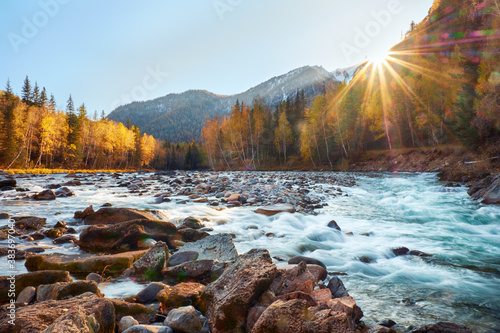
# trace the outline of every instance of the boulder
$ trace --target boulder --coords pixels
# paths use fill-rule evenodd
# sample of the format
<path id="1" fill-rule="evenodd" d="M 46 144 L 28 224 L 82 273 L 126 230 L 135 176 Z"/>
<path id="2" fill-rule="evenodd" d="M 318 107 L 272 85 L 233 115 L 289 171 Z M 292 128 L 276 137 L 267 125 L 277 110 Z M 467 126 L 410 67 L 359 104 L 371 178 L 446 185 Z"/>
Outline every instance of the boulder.
<path id="1" fill-rule="evenodd" d="M 96 282 L 92 281 L 79 281 L 75 282 L 60 282 L 52 284 L 42 285 L 38 286 L 36 298 L 37 302 L 41 302 L 51 300 L 60 300 L 73 297 L 84 293 L 89 292 L 93 293 L 101 297 L 103 296 L 100 291 L 98 287 Z"/>
<path id="2" fill-rule="evenodd" d="M 304 262 L 307 264 L 311 264 L 320 266 L 326 269 L 326 265 L 320 261 L 316 259 L 302 256 L 296 256 L 288 260 L 288 263 L 291 264 L 299 264 L 300 262 Z"/>
<path id="3" fill-rule="evenodd" d="M 56 333 L 60 332 L 75 333 L 94 333 L 99 331 L 100 326 L 97 322 L 94 314 L 86 314 L 84 308 L 78 305 L 75 307 L 70 309 L 65 313 L 55 320 L 55 322 L 46 329 L 43 333 Z"/>
<path id="4" fill-rule="evenodd" d="M 332 298 L 340 298 L 344 297 L 349 296 L 349 294 L 346 289 L 345 290 L 344 284 L 341 279 L 340 280 L 338 276 L 333 276 L 328 283 L 327 289 L 328 287 L 332 293 Z"/>
<path id="5" fill-rule="evenodd" d="M 426 325 L 412 331 L 412 333 L 472 333 L 472 330 L 471 330 L 466 327 L 458 325 L 453 323 L 447 322 L 438 322 L 438 323 Z"/>
<path id="6" fill-rule="evenodd" d="M 202 281 L 210 277 L 214 266 L 214 260 L 198 260 L 184 263 L 176 266 L 170 267 L 165 268 L 162 272 L 163 276 L 173 279 L 178 282 L 186 281 L 186 279 Z"/>
<path id="7" fill-rule="evenodd" d="M 467 193 L 475 200 L 480 200 L 484 203 L 489 204 L 500 204 L 500 173 L 495 175 L 490 175 L 486 177 L 472 183 Z"/>
<path id="8" fill-rule="evenodd" d="M 154 215 L 148 212 L 130 208 L 126 208 L 104 207 L 106 208 L 101 208 L 96 212 L 92 213 L 88 215 L 83 218 L 85 224 L 91 225 L 102 224 L 115 224 L 135 220 L 146 220 L 155 221 L 158 219 Z"/>
<path id="9" fill-rule="evenodd" d="M 86 217 L 91 214 L 95 213 L 95 212 L 92 205 L 91 205 L 88 207 L 83 211 L 76 211 L 74 214 L 74 218 L 77 219 L 82 219 Z"/>
<path id="10" fill-rule="evenodd" d="M 55 227 L 44 231 L 43 234 L 48 237 L 51 238 L 55 239 L 63 236 L 63 235 L 67 230 L 67 228 L 66 228 Z"/>
<path id="11" fill-rule="evenodd" d="M 267 250 L 259 249 L 253 249 L 247 253 L 239 256 L 231 263 L 217 280 L 207 286 L 201 296 L 200 308 L 209 319 L 210 325 L 214 333 L 221 332 L 233 332 L 243 329 L 248 310 L 270 286 L 276 274 L 277 270 Z"/>
<path id="12" fill-rule="evenodd" d="M 60 187 L 55 190 L 54 192 L 57 198 L 58 197 L 69 197 L 74 195 L 74 191 L 73 193 L 69 188 L 64 186 L 65 187 Z"/>
<path id="13" fill-rule="evenodd" d="M 17 275 L 15 277 L 15 284 L 16 296 L 23 290 L 27 287 L 36 287 L 43 284 L 50 284 L 58 282 L 71 282 L 72 280 L 70 277 L 69 272 L 60 270 L 46 270 L 42 271 L 28 273 Z M 11 299 L 8 296 L 8 292 L 12 281 L 10 276 L 2 276 L 0 279 L 0 303 L 8 302 Z"/>
<path id="14" fill-rule="evenodd" d="M 408 248 L 404 247 L 397 247 L 399 248 L 394 248 L 390 250 L 395 254 L 393 255 L 400 256 L 406 255 L 408 254 L 410 250 Z"/>
<path id="15" fill-rule="evenodd" d="M 261 207 L 255 210 L 255 213 L 262 214 L 268 216 L 272 216 L 282 212 L 295 213 L 296 209 L 293 205 L 285 204 L 277 204 L 275 205 L 270 205 Z"/>
<path id="16" fill-rule="evenodd" d="M 46 218 L 42 218 L 38 217 L 28 216 L 29 217 L 24 217 L 12 218 L 16 221 L 14 225 L 19 228 L 25 229 L 28 230 L 37 230 L 44 226 L 46 221 Z"/>
<path id="17" fill-rule="evenodd" d="M 17 187 L 17 181 L 14 179 L 4 179 L 0 180 L 0 188 L 8 186 L 11 187 Z"/>
<path id="18" fill-rule="evenodd" d="M 338 225 L 336 221 L 332 220 L 326 225 L 330 228 L 337 229 L 335 230 L 341 231 L 341 229 L 339 225 Z"/>
<path id="19" fill-rule="evenodd" d="M 93 281 L 99 284 L 100 283 L 104 281 L 104 278 L 100 275 L 96 273 L 90 273 L 86 276 L 85 280 L 89 281 Z"/>
<path id="20" fill-rule="evenodd" d="M 205 290 L 205 285 L 199 283 L 189 282 L 184 283 L 180 283 L 170 288 L 165 288 L 157 294 L 157 298 L 162 304 L 166 309 L 174 308 L 191 305 L 196 306 L 199 302 L 201 293 Z"/>
<path id="21" fill-rule="evenodd" d="M 123 277 L 135 277 L 146 280 L 157 280 L 161 277 L 161 272 L 165 265 L 168 260 L 169 252 L 165 243 L 160 241 L 155 244 L 152 248 L 123 273 Z"/>
<path id="22" fill-rule="evenodd" d="M 165 319 L 164 324 L 170 327 L 177 332 L 182 333 L 210 333 L 210 328 L 208 324 L 207 319 L 197 310 L 192 306 L 186 306 L 171 310 Z"/>
<path id="23" fill-rule="evenodd" d="M 27 306 L 21 307 L 16 309 L 16 325 L 12 325 L 7 322 L 9 321 L 7 305 L 3 306 L 0 310 L 0 332 L 22 333 L 27 332 L 43 332 L 63 315 L 67 314 L 69 309 L 77 308 L 79 306 L 83 309 L 82 313 L 86 316 L 94 316 L 96 322 L 99 326 L 97 333 L 110 333 L 114 332 L 115 324 L 115 315 L 112 303 L 108 300 L 99 297 L 92 293 L 86 293 L 67 300 L 47 301 Z M 52 333 L 61 332 L 52 330 Z"/>
<path id="24" fill-rule="evenodd" d="M 155 308 L 136 303 L 132 303 L 116 299 L 109 299 L 112 303 L 114 307 L 115 311 L 115 316 L 118 323 L 123 317 L 127 316 L 131 316 L 136 319 L 139 323 L 146 324 L 154 321 L 156 317 L 156 312 Z"/>
<path id="25" fill-rule="evenodd" d="M 6 213 L 0 213 L 0 219 L 8 219 L 10 218 L 10 214 Z"/>
<path id="26" fill-rule="evenodd" d="M 127 268 L 131 267 L 134 262 L 144 255 L 148 251 L 142 250 L 144 251 L 135 251 L 122 253 L 111 255 L 94 256 L 90 255 L 63 255 L 59 254 L 45 255 L 37 255 L 28 257 L 25 263 L 26 268 L 31 271 L 44 270 L 65 270 L 74 273 L 82 273 L 86 274 L 91 273 L 100 273 L 105 272 L 109 274 L 122 274 Z"/>
<path id="27" fill-rule="evenodd" d="M 315 290 L 311 293 L 311 298 L 318 304 L 325 304 L 330 300 L 332 299 L 332 292 L 327 288 L 323 289 L 319 289 Z"/>
<path id="28" fill-rule="evenodd" d="M 23 303 L 28 304 L 35 299 L 36 293 L 36 288 L 31 286 L 27 286 L 29 287 L 24 288 L 18 296 L 16 302 L 19 303 Z"/>
<path id="29" fill-rule="evenodd" d="M 183 220 L 181 225 L 189 228 L 196 229 L 200 229 L 204 227 L 204 225 L 201 220 L 201 219 L 195 217 L 189 216 Z"/>
<path id="30" fill-rule="evenodd" d="M 207 232 L 183 226 L 180 226 L 178 229 L 179 234 L 182 241 L 187 242 L 194 242 L 202 239 L 210 235 Z"/>
<path id="31" fill-rule="evenodd" d="M 211 235 L 205 238 L 192 243 L 188 243 L 183 246 L 178 252 L 195 251 L 199 253 L 198 261 L 199 260 L 207 259 L 223 261 L 228 261 L 234 259 L 238 255 L 236 249 L 232 240 L 231 235 L 227 234 L 218 234 L 214 235 Z"/>
<path id="32" fill-rule="evenodd" d="M 148 303 L 156 300 L 157 298 L 157 294 L 162 290 L 168 287 L 168 286 L 162 283 L 158 282 L 152 282 L 138 293 L 135 298 L 140 303 Z"/>
<path id="33" fill-rule="evenodd" d="M 73 235 L 64 235 L 60 237 L 58 237 L 51 242 L 54 244 L 58 244 L 73 243 L 77 243 L 78 239 Z"/>
<path id="34" fill-rule="evenodd" d="M 171 328 L 167 326 L 153 325 L 134 325 L 122 332 L 123 333 L 174 333 L 172 329 Z"/>
<path id="35" fill-rule="evenodd" d="M 45 190 L 38 193 L 36 193 L 33 197 L 33 199 L 40 201 L 44 201 L 55 200 L 56 198 L 56 197 L 55 193 L 51 190 Z"/>
<path id="36" fill-rule="evenodd" d="M 303 261 L 299 265 L 293 266 L 288 266 L 280 267 L 269 289 L 277 296 L 299 291 L 307 294 L 311 294 L 317 282 L 316 277 L 307 270 L 307 266 Z"/>
<path id="37" fill-rule="evenodd" d="M 375 324 L 375 325 L 370 326 L 366 332 L 367 333 L 397 333 L 397 331 L 393 329 L 379 324 Z"/>
<path id="38" fill-rule="evenodd" d="M 350 296 L 345 296 L 347 297 L 338 298 L 327 301 L 327 306 L 333 311 L 345 313 L 349 322 L 349 327 L 354 327 L 359 321 L 363 317 L 363 313 L 361 309 L 357 305 L 354 299 Z"/>
<path id="39" fill-rule="evenodd" d="M 182 252 L 177 252 L 170 256 L 169 260 L 167 265 L 171 267 L 171 266 L 175 266 L 186 262 L 197 260 L 200 254 L 196 251 L 180 251 Z"/>
<path id="40" fill-rule="evenodd" d="M 139 325 L 139 322 L 136 320 L 131 316 L 123 316 L 119 321 L 118 328 L 118 332 L 120 333 L 129 328 L 135 325 Z"/>
<path id="41" fill-rule="evenodd" d="M 172 247 L 171 242 L 178 237 L 177 228 L 169 222 L 144 220 L 136 220 L 113 225 L 93 225 L 84 230 L 80 235 L 80 239 L 78 242 L 78 246 L 83 249 L 89 251 L 117 252 L 118 251 L 140 249 L 140 246 L 146 245 L 144 239 L 150 238 L 157 241 L 162 241 L 166 243 L 168 247 Z"/>

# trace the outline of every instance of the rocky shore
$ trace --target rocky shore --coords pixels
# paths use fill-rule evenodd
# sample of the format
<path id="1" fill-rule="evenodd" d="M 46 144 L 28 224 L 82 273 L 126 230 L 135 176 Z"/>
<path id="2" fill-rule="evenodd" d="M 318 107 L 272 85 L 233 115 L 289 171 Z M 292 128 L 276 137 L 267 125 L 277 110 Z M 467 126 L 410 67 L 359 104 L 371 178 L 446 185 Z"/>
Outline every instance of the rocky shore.
<path id="1" fill-rule="evenodd" d="M 367 327 L 362 321 L 363 313 L 344 286 L 339 273 L 329 272 L 321 261 L 306 257 L 292 257 L 284 267 L 264 249 L 253 249 L 245 253 L 237 253 L 231 234 L 214 234 L 198 217 L 189 217 L 179 221 L 167 221 L 160 211 L 113 207 L 106 204 L 99 208 L 90 206 L 74 213 L 75 221 L 86 226 L 80 234 L 71 226 L 61 221 L 48 227 L 44 217 L 16 216 L 13 228 L 0 228 L 0 240 L 14 235 L 18 244 L 29 244 L 41 239 L 51 239 L 55 247 L 73 243 L 83 252 L 79 254 L 44 254 L 45 248 L 36 246 L 26 247 L 15 252 L 15 260 L 25 260 L 25 267 L 31 272 L 15 276 L 15 303 L 8 293 L 12 280 L 10 276 L 0 277 L 0 332 L 288 332 L 397 332 L 394 321 L 388 320 Z M 145 177 L 125 174 L 115 174 L 111 176 L 118 187 L 126 188 L 129 197 L 149 195 L 156 204 L 175 200 L 178 204 L 199 203 L 218 209 L 245 206 L 252 207 L 256 213 L 270 216 L 284 212 L 300 212 L 311 214 L 325 205 L 325 197 L 346 196 L 340 187 L 354 186 L 355 178 L 350 174 L 316 173 L 245 173 L 233 178 L 213 173 L 201 172 L 196 174 L 174 173 L 159 173 Z M 41 192 L 18 187 L 15 177 L 0 180 L 2 195 L 11 200 L 54 200 L 72 195 L 74 187 L 93 182 L 99 186 L 107 186 L 105 175 L 70 175 L 65 183 L 47 185 Z M 146 286 L 134 296 L 123 299 L 107 298 L 100 289 L 116 279 L 128 279 L 142 282 Z M 450 323 L 442 322 L 418 328 L 411 328 L 411 332 L 473 332 L 467 328 Z M 470 189 L 479 199 L 495 195 L 500 182 L 497 175 Z M 407 249 L 396 249 L 395 255 L 415 254 Z M 15 326 L 8 321 L 15 307 Z M 9 256 L 8 249 L 2 247 L 0 254 Z M 339 227 L 332 221 L 329 226 L 335 230 Z"/>

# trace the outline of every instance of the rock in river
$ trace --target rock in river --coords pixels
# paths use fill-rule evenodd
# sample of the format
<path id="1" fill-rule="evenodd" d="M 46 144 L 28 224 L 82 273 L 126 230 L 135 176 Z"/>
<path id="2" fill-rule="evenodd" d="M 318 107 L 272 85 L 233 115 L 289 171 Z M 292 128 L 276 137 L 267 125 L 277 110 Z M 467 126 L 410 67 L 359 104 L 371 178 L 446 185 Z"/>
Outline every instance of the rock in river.
<path id="1" fill-rule="evenodd" d="M 188 243 L 183 246 L 178 252 L 195 251 L 199 253 L 198 260 L 208 259 L 223 261 L 228 261 L 234 259 L 238 255 L 236 249 L 232 240 L 231 235 L 227 234 L 215 234 L 217 235 L 212 235 L 192 243 Z"/>
<path id="2" fill-rule="evenodd" d="M 124 208 L 106 207 L 100 209 L 96 212 L 92 213 L 88 215 L 83 218 L 85 224 L 93 225 L 100 224 L 115 224 L 133 220 L 144 219 L 153 221 L 159 219 L 152 214 L 148 212 L 130 208 Z"/>
<path id="3" fill-rule="evenodd" d="M 161 272 L 165 265 L 168 260 L 169 253 L 165 243 L 160 241 L 155 244 L 147 253 L 138 260 L 129 268 L 124 272 L 123 277 L 137 277 L 146 280 L 157 280 L 161 276 Z"/>
<path id="4" fill-rule="evenodd" d="M 55 200 L 56 198 L 56 194 L 51 190 L 45 190 L 35 194 L 33 197 L 33 199 L 41 201 Z"/>
<path id="5" fill-rule="evenodd" d="M 295 213 L 296 209 L 293 205 L 285 204 L 278 204 L 274 205 L 264 206 L 255 210 L 256 213 L 262 214 L 268 216 L 272 216 L 282 212 Z"/>

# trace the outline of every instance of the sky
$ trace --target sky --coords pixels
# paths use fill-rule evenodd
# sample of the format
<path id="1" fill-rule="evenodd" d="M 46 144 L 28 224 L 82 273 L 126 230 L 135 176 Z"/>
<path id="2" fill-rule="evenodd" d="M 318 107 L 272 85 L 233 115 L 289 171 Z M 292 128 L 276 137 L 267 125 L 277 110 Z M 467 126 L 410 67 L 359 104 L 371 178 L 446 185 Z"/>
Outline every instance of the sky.
<path id="1" fill-rule="evenodd" d="M 59 108 L 64 109 L 70 93 L 77 107 L 84 102 L 90 114 L 95 111 L 109 113 L 116 107 L 133 101 L 147 100 L 192 89 L 200 89 L 223 95 L 229 95 L 242 92 L 273 77 L 306 65 L 319 65 L 330 71 L 355 65 L 369 58 L 379 58 L 408 31 L 411 21 L 420 22 L 427 14 L 433 0 L 239 0 L 152 0 L 142 1 L 120 0 L 0 0 L 0 89 L 4 88 L 8 78 L 15 93 L 20 94 L 25 75 L 55 96 Z"/>

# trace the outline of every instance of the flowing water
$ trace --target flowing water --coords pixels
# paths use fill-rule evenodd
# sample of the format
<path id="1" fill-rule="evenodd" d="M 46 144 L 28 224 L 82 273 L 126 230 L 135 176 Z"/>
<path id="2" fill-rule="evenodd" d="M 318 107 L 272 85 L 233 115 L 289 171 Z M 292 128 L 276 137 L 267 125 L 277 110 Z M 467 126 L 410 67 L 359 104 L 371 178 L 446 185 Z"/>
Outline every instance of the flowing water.
<path id="1" fill-rule="evenodd" d="M 110 176 L 93 175 L 91 183 L 73 188 L 75 196 L 48 202 L 13 199 L 14 193 L 0 195 L 0 211 L 15 215 L 34 215 L 48 218 L 47 225 L 64 220 L 81 231 L 85 226 L 73 219 L 74 211 L 81 210 L 91 204 L 97 207 L 108 201 L 114 206 L 162 210 L 170 220 L 178 220 L 191 215 L 208 219 L 206 226 L 215 229 L 210 233 L 232 232 L 238 252 L 243 253 L 253 248 L 267 248 L 273 257 L 286 259 L 298 255 L 308 256 L 323 261 L 330 272 L 346 273 L 341 278 L 350 294 L 363 310 L 365 323 L 370 324 L 389 318 L 399 323 L 397 328 L 403 331 L 436 321 L 449 321 L 465 325 L 477 332 L 495 332 L 500 330 L 500 206 L 488 206 L 471 201 L 464 187 L 446 187 L 434 174 L 426 173 L 419 174 L 361 173 L 355 175 L 357 186 L 341 188 L 345 195 L 334 197 L 327 194 L 331 184 L 314 184 L 311 192 L 323 197 L 328 205 L 318 211 L 318 215 L 283 213 L 270 217 L 254 213 L 255 207 L 239 207 L 220 210 L 204 204 L 180 204 L 175 201 L 155 204 L 153 194 L 162 191 L 163 182 L 149 181 L 150 191 L 144 195 L 130 194 L 126 188 L 109 186 L 116 185 Z M 135 294 L 142 286 L 130 281 L 117 280 L 102 286 L 107 297 L 122 297 Z M 18 179 L 18 186 L 39 190 L 48 183 L 64 182 L 63 175 Z M 406 256 L 395 256 L 390 249 L 403 247 L 432 254 L 432 257 Z M 46 253 L 54 252 L 79 253 L 79 249 L 70 243 L 63 247 L 48 249 Z M 327 226 L 330 220 L 335 220 L 341 228 L 340 232 Z M 6 270 L 6 258 L 0 258 L 0 270 Z M 16 267 L 19 273 L 26 272 L 20 260 Z M 243 173 L 224 173 L 229 177 L 238 177 Z M 20 243 L 19 248 L 34 245 Z M 6 224 L 8 220 L 0 220 L 0 225 Z M 287 263 L 276 260 L 278 266 Z M 49 242 L 39 241 L 42 245 Z"/>

